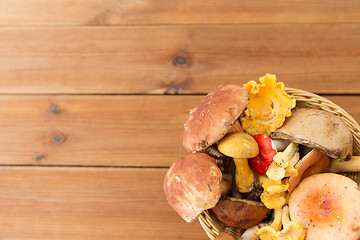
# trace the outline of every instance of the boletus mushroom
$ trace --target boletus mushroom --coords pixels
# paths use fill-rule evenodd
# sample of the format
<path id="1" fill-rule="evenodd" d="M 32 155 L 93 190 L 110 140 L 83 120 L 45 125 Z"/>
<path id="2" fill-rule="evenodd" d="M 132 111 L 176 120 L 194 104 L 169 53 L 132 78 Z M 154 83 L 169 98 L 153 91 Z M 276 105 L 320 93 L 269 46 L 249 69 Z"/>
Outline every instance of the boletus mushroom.
<path id="1" fill-rule="evenodd" d="M 356 183 L 352 180 L 344 176 L 332 173 L 324 173 L 311 176 L 303 180 L 290 196 L 289 203 L 289 209 L 291 220 L 301 222 L 306 231 L 306 240 L 322 240 L 337 239 L 356 240 L 360 238 L 360 192 Z"/>
<path id="2" fill-rule="evenodd" d="M 284 139 L 313 148 L 318 149 L 330 157 L 343 159 L 352 157 L 353 139 L 350 129 L 340 117 L 322 110 L 311 109 L 307 108 L 298 108 L 293 111 L 291 116 L 285 121 L 284 125 L 271 135 L 272 138 L 277 139 Z"/>
<path id="3" fill-rule="evenodd" d="M 191 222 L 195 220 L 202 211 L 212 208 L 216 205 L 221 196 L 220 182 L 222 178 L 222 174 L 214 159 L 203 153 L 193 153 L 175 162 L 169 169 L 164 179 L 164 189 L 165 195 L 169 203 L 176 212 L 187 222 Z"/>
<path id="4" fill-rule="evenodd" d="M 190 115 L 187 121 L 184 125 L 183 144 L 186 150 L 190 152 L 199 151 L 205 149 L 218 141 L 225 136 L 225 135 L 236 122 L 243 111 L 247 106 L 249 102 L 250 93 L 241 87 L 231 84 L 222 85 L 217 88 L 206 96 L 196 105 L 194 109 L 190 111 Z"/>
<path id="5" fill-rule="evenodd" d="M 217 204 L 212 210 L 217 219 L 223 223 L 227 226 L 234 227 L 238 227 L 243 229 L 247 229 L 252 227 L 260 223 L 264 219 L 268 212 L 268 209 L 260 202 L 242 199 L 232 198 L 225 198 L 220 200 Z"/>
<path id="6" fill-rule="evenodd" d="M 253 188 L 253 185 L 255 181 L 255 175 L 251 169 L 248 162 L 248 158 L 251 158 L 257 156 L 259 152 L 259 148 L 256 142 L 249 134 L 242 132 L 231 132 L 226 135 L 223 139 L 219 141 L 218 146 L 218 150 L 225 155 L 234 158 L 235 165 L 236 169 L 235 178 L 236 185 L 239 192 L 244 193 L 250 192 Z"/>

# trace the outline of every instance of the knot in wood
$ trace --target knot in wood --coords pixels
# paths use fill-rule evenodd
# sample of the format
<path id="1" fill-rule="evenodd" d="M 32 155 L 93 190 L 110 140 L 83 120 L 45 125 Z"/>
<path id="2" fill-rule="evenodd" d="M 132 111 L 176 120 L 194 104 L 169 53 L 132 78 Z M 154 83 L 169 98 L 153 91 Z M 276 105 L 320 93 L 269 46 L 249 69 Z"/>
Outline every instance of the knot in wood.
<path id="1" fill-rule="evenodd" d="M 54 145 L 59 145 L 64 143 L 67 139 L 65 135 L 61 133 L 56 133 L 52 135 L 51 144 Z"/>
<path id="2" fill-rule="evenodd" d="M 54 103 L 52 103 L 49 109 L 50 112 L 54 113 L 58 113 L 60 109 L 59 110 L 59 105 Z"/>

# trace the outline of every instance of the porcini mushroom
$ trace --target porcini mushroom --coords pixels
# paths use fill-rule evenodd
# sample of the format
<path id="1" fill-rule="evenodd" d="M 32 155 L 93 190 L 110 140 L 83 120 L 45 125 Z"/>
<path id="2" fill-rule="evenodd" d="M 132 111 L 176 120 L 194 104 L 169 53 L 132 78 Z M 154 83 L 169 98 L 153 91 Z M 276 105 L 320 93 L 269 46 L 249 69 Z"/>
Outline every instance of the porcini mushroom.
<path id="1" fill-rule="evenodd" d="M 262 203 L 254 201 L 242 199 L 232 198 L 225 198 L 220 200 L 217 204 L 212 210 L 217 219 L 223 223 L 227 226 L 234 227 L 238 227 L 243 229 L 247 229 L 252 227 L 260 223 L 264 219 L 268 212 L 268 210 Z"/>
<path id="2" fill-rule="evenodd" d="M 189 117 L 184 126 L 183 144 L 186 150 L 191 152 L 196 151 L 200 151 L 215 143 L 221 139 L 235 123 L 243 111 L 247 106 L 249 102 L 249 93 L 244 89 L 238 86 L 231 84 L 221 85 L 202 99 L 191 112 Z"/>
<path id="3" fill-rule="evenodd" d="M 306 230 L 307 240 L 323 240 L 336 239 L 357 240 L 360 236 L 360 192 L 356 183 L 352 180 L 346 177 L 332 173 L 324 173 L 311 176 L 303 180 L 290 196 L 289 203 L 289 209 L 291 220 L 301 222 Z"/>
<path id="4" fill-rule="evenodd" d="M 318 149 L 333 158 L 340 158 L 338 159 L 350 158 L 352 154 L 353 142 L 353 138 L 349 127 L 337 116 L 322 110 L 303 108 L 298 108 L 293 111 L 291 116 L 285 121 L 284 125 L 271 135 L 272 138 L 277 139 L 284 139 L 313 148 Z"/>
<path id="5" fill-rule="evenodd" d="M 258 146 L 256 142 L 249 134 L 241 132 L 233 132 L 226 135 L 223 139 L 219 141 L 218 146 L 219 151 L 227 156 L 234 158 L 236 168 L 235 181 L 239 192 L 246 193 L 251 191 L 255 180 L 255 176 L 250 167 L 247 158 L 251 158 L 257 156 L 259 152 Z"/>
<path id="6" fill-rule="evenodd" d="M 219 200 L 221 195 L 220 182 L 222 178 L 222 174 L 214 159 L 203 153 L 193 153 L 175 162 L 169 169 L 164 179 L 164 189 L 165 195 L 169 203 L 172 207 L 186 222 L 193 222 L 201 212 L 207 209 L 213 208 Z"/>

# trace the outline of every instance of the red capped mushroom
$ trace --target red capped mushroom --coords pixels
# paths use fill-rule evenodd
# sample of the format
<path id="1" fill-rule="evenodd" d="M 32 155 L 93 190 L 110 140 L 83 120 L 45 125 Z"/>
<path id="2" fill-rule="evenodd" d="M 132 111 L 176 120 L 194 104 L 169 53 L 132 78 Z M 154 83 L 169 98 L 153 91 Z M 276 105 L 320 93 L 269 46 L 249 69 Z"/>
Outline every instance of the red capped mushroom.
<path id="1" fill-rule="evenodd" d="M 291 220 L 301 222 L 306 230 L 306 240 L 326 240 L 333 239 L 356 240 L 360 238 L 360 192 L 356 182 L 346 177 L 337 174 L 329 173 L 318 174 L 313 175 L 303 180 L 290 196 L 289 203 L 289 209 Z"/>

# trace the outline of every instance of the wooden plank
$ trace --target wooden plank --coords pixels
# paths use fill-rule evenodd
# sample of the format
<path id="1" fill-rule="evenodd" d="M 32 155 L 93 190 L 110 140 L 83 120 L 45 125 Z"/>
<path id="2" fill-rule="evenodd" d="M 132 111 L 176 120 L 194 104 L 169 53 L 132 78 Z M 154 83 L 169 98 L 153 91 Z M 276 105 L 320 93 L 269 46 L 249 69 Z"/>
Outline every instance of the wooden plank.
<path id="1" fill-rule="evenodd" d="M 192 240 L 207 239 L 199 223 L 187 224 L 169 206 L 164 196 L 162 184 L 166 169 L 125 169 L 103 168 L 73 168 L 5 167 L 0 167 L 0 183 L 0 222 L 2 226 L 0 233 L 1 239 L 42 239 L 46 240 L 81 239 L 125 239 L 129 240 L 148 239 L 158 240 L 179 239 L 187 239 Z"/>
<path id="2" fill-rule="evenodd" d="M 360 82 L 358 78 L 360 71 L 360 24 L 252 24 L 248 25 L 216 26 L 159 26 L 117 27 L 23 28 L 0 28 L 0 93 L 167 93 L 205 93 L 222 83 L 234 83 L 241 84 L 269 72 L 278 74 L 278 79 L 287 82 L 289 86 L 319 93 L 360 93 Z"/>
<path id="3" fill-rule="evenodd" d="M 187 154 L 182 145 L 183 125 L 188 117 L 189 112 L 203 96 L 60 96 L 50 96 L 0 96 L 0 164 L 28 164 L 51 165 L 92 165 L 115 166 L 170 166 L 174 161 Z M 360 123 L 360 96 L 331 96 L 331 100 L 343 107 Z M 49 111 L 51 104 L 58 104 L 58 113 L 53 113 Z M 53 110 L 57 109 L 53 106 Z"/>
<path id="4" fill-rule="evenodd" d="M 12 0 L 1 0 L 0 5 L 0 25 L 9 26 L 80 25 L 110 25 L 133 24 L 173 24 L 240 23 L 274 23 L 293 22 L 297 23 L 310 22 L 359 22 L 360 2 L 355 0 L 338 1 L 332 0 L 285 1 L 281 0 L 268 1 L 262 0 L 253 1 L 239 0 L 224 0 L 220 1 L 214 0 L 171 0 L 140 0 L 136 1 L 120 0 L 63 0 L 59 1 L 29 0 L 20 2 Z"/>

